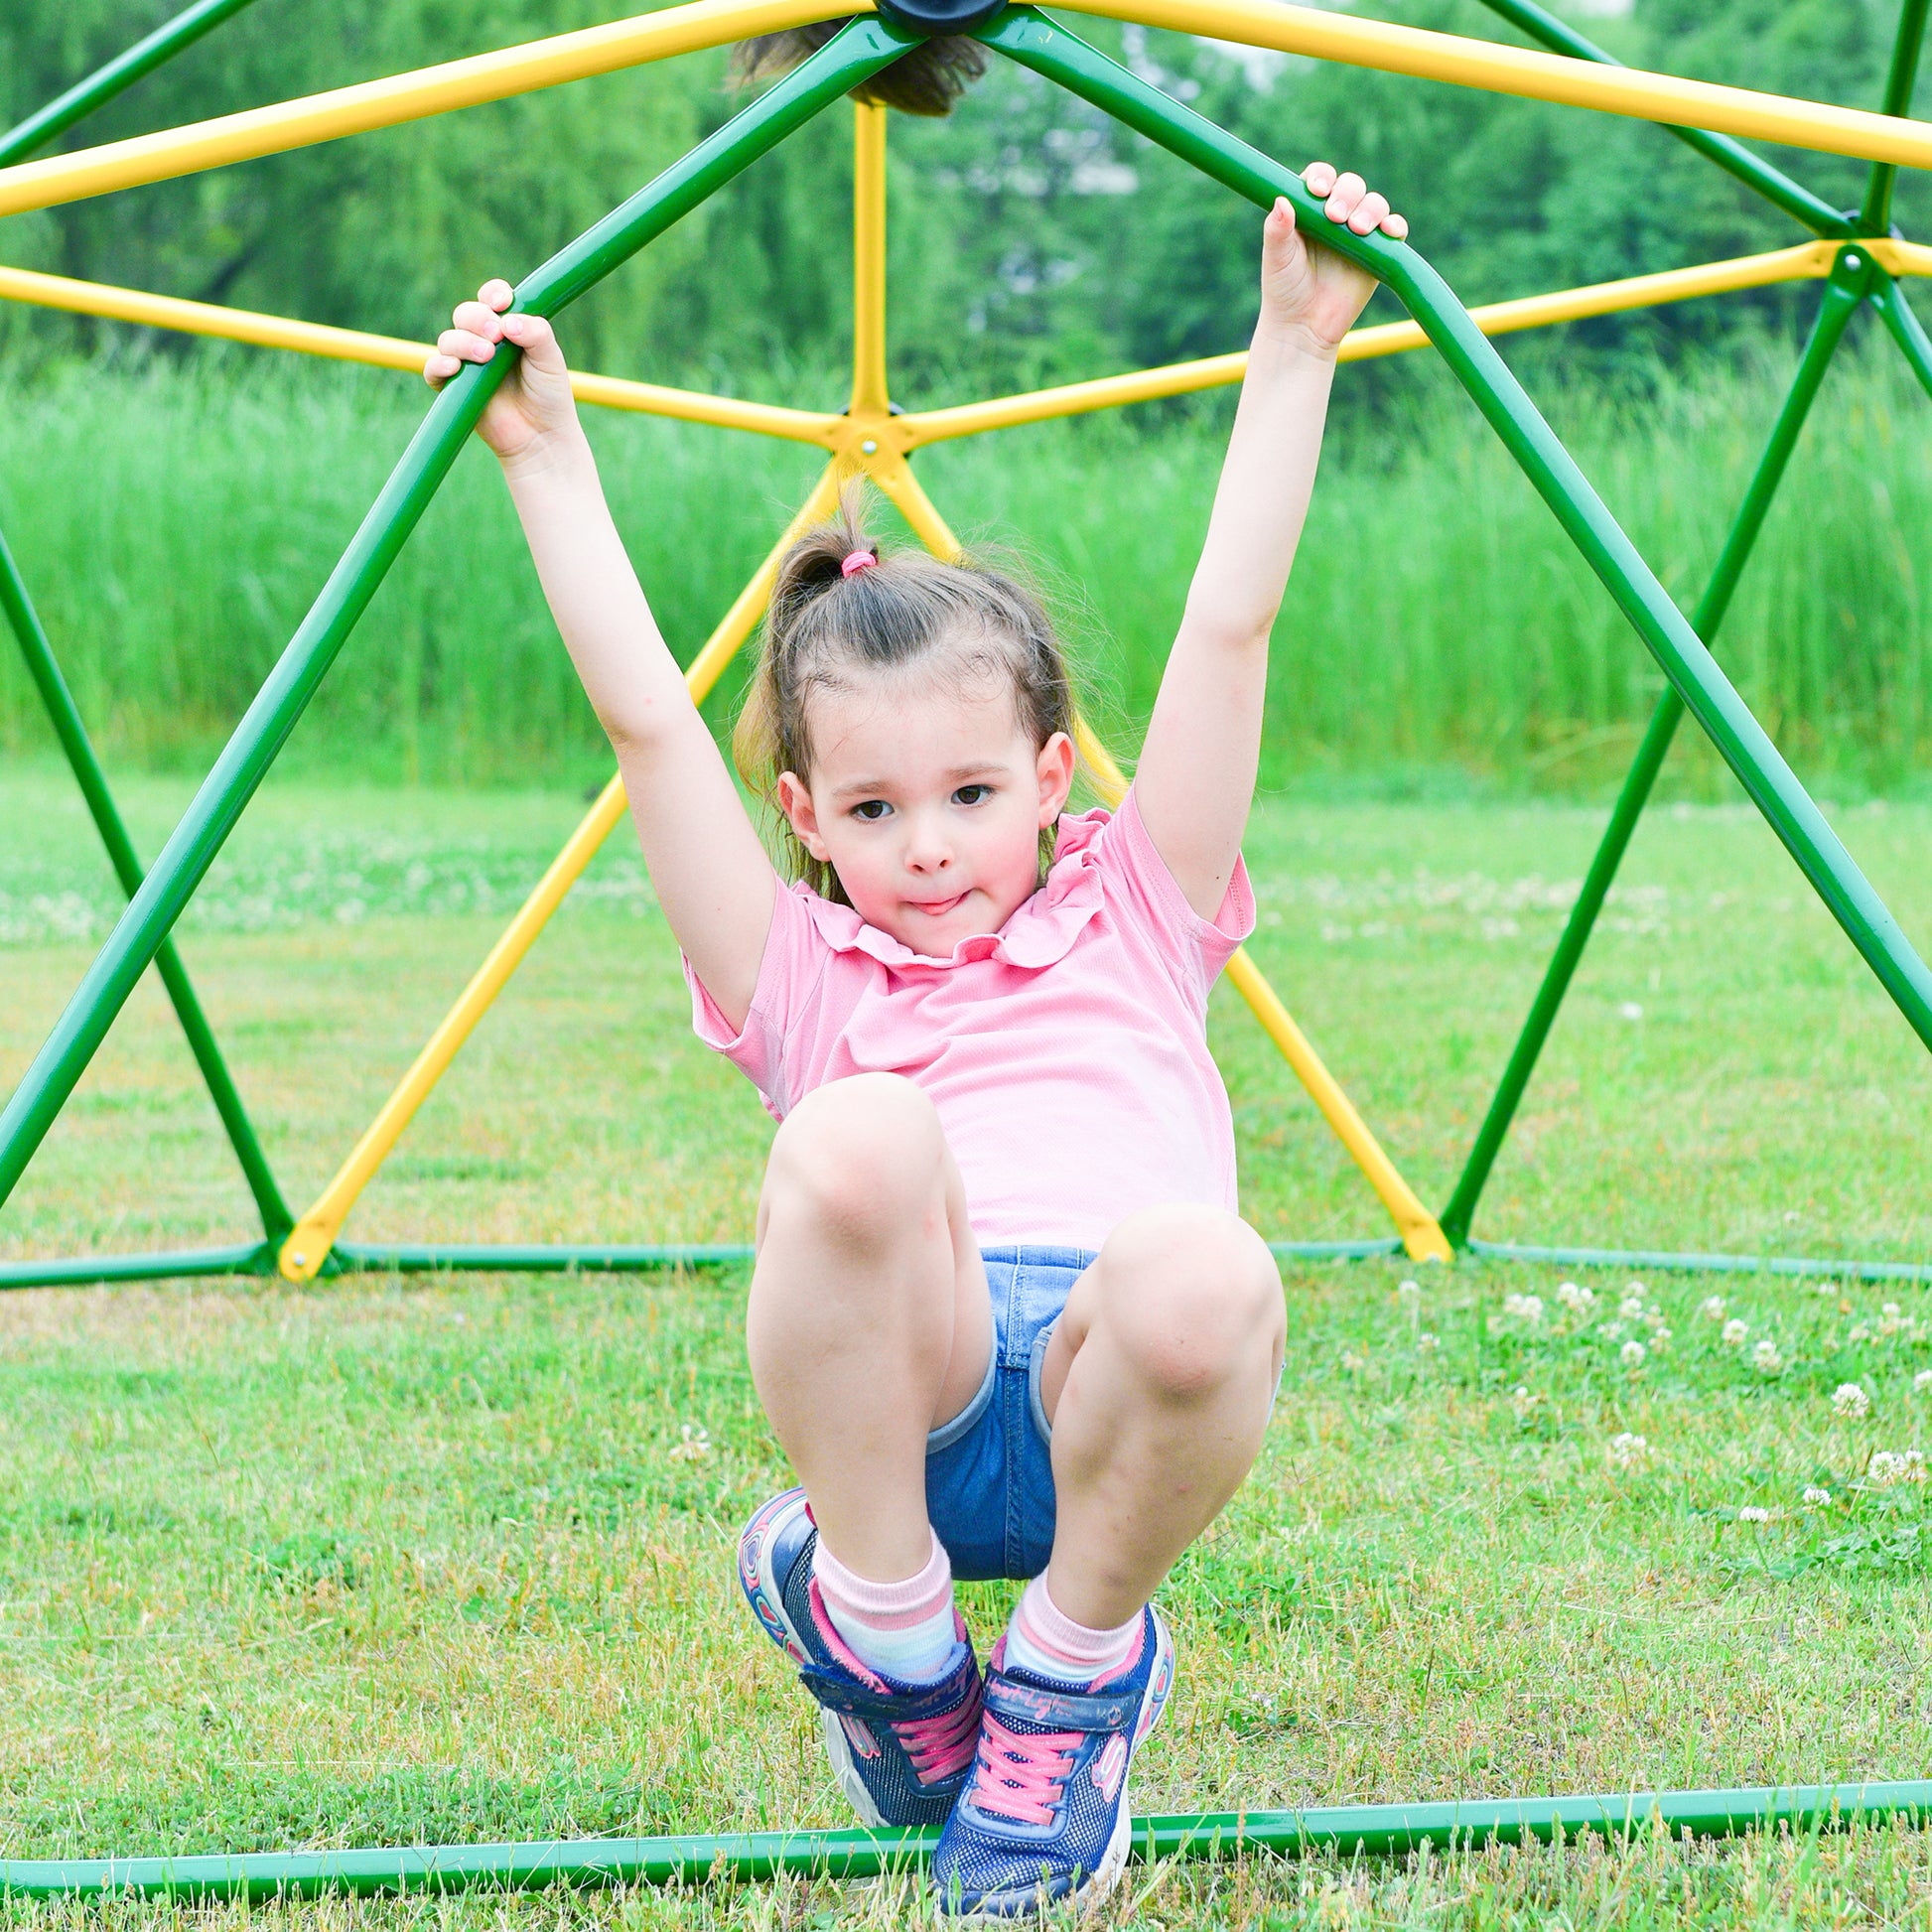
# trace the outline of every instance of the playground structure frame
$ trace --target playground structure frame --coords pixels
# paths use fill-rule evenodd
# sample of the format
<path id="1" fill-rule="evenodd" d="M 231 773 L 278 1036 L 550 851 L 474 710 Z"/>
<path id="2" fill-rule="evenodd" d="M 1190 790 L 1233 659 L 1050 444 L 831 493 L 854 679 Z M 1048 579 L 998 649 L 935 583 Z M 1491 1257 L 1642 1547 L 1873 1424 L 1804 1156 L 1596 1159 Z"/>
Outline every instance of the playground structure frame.
<path id="1" fill-rule="evenodd" d="M 1513 1259 L 1932 1279 L 1932 1265 L 1535 1248 L 1478 1241 L 1470 1225 L 1483 1186 L 1682 716 L 1694 715 L 1923 1042 L 1932 1048 L 1932 977 L 1708 651 L 1830 361 L 1854 313 L 1870 304 L 1931 395 L 1932 348 L 1899 284 L 1932 269 L 1932 252 L 1892 230 L 1889 199 L 1897 165 L 1932 166 L 1932 126 L 1906 119 L 1929 0 L 1903 0 L 1880 113 L 1870 114 L 1629 71 L 1529 0 L 1485 2 L 1552 52 L 1534 53 L 1256 0 L 1069 0 L 1077 10 L 1656 120 L 1811 230 L 1813 240 L 1766 254 L 1466 311 L 1406 243 L 1322 230 L 1401 298 L 1413 321 L 1355 332 L 1343 360 L 1436 345 L 1656 657 L 1668 682 L 1455 1190 L 1440 1217 L 1423 1207 L 1250 961 L 1230 974 L 1380 1196 L 1399 1232 L 1379 1242 L 1281 1245 L 1287 1253 Z M 170 936 L 174 925 L 512 360 L 503 353 L 447 384 L 323 592 L 153 867 L 143 872 L 19 568 L 0 537 L 0 599 L 130 904 L 0 1118 L 0 1201 L 4 1203 L 146 966 L 157 966 L 258 1206 L 264 1239 L 224 1250 L 4 1264 L 0 1287 L 274 1272 L 299 1281 L 336 1269 L 617 1269 L 742 1258 L 741 1246 L 364 1246 L 337 1238 L 357 1196 L 624 808 L 617 781 L 606 789 L 324 1194 L 299 1217 L 287 1207 Z M 1679 613 L 1489 345 L 1489 335 L 1800 278 L 1823 282 L 1822 304 L 1793 384 L 1694 618 Z M 852 11 L 815 0 L 706 0 L 585 33 L 37 163 L 22 158 L 249 1 L 202 0 L 0 140 L 0 212 L 44 207 Z M 829 455 L 820 481 L 686 673 L 698 701 L 758 622 L 781 549 L 854 473 L 871 477 L 935 552 L 954 549 L 952 533 L 913 478 L 906 458 L 934 441 L 1239 381 L 1239 354 L 925 413 L 896 413 L 886 384 L 885 115 L 857 107 L 855 360 L 851 407 L 838 417 L 580 374 L 583 401 L 811 442 Z M 0 1863 L 0 1893 L 224 1897 L 755 1878 L 786 1871 L 853 1877 L 918 1863 L 931 1835 L 826 1831 L 516 1845 Z M 1744 1829 L 1832 1830 L 1859 1818 L 1932 1818 L 1932 1782 L 1219 1813 L 1137 1820 L 1136 1857 L 1218 1857 L 1242 1850 L 1368 1852 L 1661 1830 L 1722 1837 Z M 517 288 L 517 307 L 552 316 L 757 157 L 916 43 L 919 24 L 863 10 L 831 43 Z M 1305 220 L 1318 209 L 1296 176 L 1120 68 L 1031 6 L 1012 6 L 976 30 L 989 47 L 1065 86 L 1262 207 L 1286 194 Z M 418 369 L 428 345 L 1 268 L 0 298 L 398 368 Z M 1861 208 L 1837 211 L 1733 139 L 1738 133 L 1866 157 L 1873 165 Z M 1082 753 L 1110 795 L 1126 782 L 1108 753 L 1082 728 Z"/>

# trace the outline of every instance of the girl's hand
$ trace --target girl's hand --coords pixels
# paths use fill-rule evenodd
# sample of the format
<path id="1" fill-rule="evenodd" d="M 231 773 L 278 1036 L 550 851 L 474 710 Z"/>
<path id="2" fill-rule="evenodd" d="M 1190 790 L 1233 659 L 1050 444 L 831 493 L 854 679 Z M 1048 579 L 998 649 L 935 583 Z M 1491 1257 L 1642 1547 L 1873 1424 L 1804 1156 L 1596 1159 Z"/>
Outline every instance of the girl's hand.
<path id="1" fill-rule="evenodd" d="M 1261 331 L 1300 339 L 1316 353 L 1331 356 L 1373 293 L 1375 279 L 1317 239 L 1299 232 L 1291 204 L 1280 197 L 1264 222 Z M 1325 197 L 1324 214 L 1362 236 L 1376 229 L 1397 240 L 1407 237 L 1407 219 L 1391 210 L 1385 196 L 1370 192 L 1358 174 L 1340 174 L 1327 162 L 1313 162 L 1304 171 L 1303 182 L 1313 195 Z"/>
<path id="2" fill-rule="evenodd" d="M 476 301 L 462 303 L 453 311 L 453 326 L 442 333 L 424 368 L 425 380 L 438 389 L 468 362 L 489 362 L 500 340 L 523 350 L 516 368 L 488 402 L 478 427 L 483 440 L 506 466 L 523 464 L 556 439 L 576 434 L 578 423 L 568 370 L 549 321 L 534 316 L 504 314 L 514 297 L 509 283 L 497 278 L 483 284 Z"/>

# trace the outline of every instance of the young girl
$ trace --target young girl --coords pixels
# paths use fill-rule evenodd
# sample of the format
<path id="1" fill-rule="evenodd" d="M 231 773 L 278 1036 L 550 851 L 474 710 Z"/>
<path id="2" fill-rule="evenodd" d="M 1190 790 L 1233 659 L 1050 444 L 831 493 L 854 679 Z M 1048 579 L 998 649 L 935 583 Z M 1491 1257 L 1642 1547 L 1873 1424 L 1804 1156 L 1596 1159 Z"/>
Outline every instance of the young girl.
<path id="1" fill-rule="evenodd" d="M 1237 1217 L 1231 1110 L 1203 1036 L 1208 988 L 1254 919 L 1240 849 L 1257 766 L 1269 642 L 1312 483 L 1337 346 L 1373 287 L 1367 276 L 1302 235 L 1284 199 L 1264 222 L 1261 313 L 1210 526 L 1131 787 L 1117 811 L 1062 816 L 1073 777 L 1072 713 L 1060 649 L 1036 601 L 993 571 L 880 548 L 846 516 L 795 545 L 780 570 L 742 739 L 783 819 L 800 883 L 779 880 L 652 618 L 610 517 L 550 326 L 507 308 L 503 281 L 458 308 L 425 371 L 436 384 L 509 341 L 523 355 L 480 425 L 503 468 L 557 623 L 619 758 L 652 883 L 687 962 L 698 1034 L 753 1078 L 778 1123 L 758 1213 L 747 1343 L 759 1396 L 801 1483 L 762 1506 L 740 1541 L 745 1592 L 817 1701 L 838 1781 L 868 1823 L 943 1823 L 934 1871 L 945 1909 L 985 1916 L 1031 1914 L 1046 1899 L 1097 1898 L 1121 1872 L 1130 1834 L 1127 1770 L 1173 1687 L 1173 1646 L 1149 1598 L 1258 1455 L 1284 1354 L 1283 1285 L 1265 1243 Z M 983 1678 L 951 1591 L 953 1576 L 1032 1579 Z M 1358 178 L 1317 162 L 1304 176 L 1331 220 L 1400 237 L 1407 225 Z"/>

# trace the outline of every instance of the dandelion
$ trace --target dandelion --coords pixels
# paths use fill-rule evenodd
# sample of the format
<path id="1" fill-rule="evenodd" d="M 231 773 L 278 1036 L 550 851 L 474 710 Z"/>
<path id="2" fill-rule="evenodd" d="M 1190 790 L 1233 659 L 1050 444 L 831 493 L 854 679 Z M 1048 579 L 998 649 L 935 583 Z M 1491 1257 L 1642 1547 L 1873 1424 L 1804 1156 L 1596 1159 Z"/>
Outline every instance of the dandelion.
<path id="1" fill-rule="evenodd" d="M 1541 1395 L 1533 1393 L 1525 1386 L 1519 1385 L 1511 1392 L 1510 1403 L 1512 1412 L 1519 1425 L 1528 1425 L 1542 1402 Z"/>
<path id="2" fill-rule="evenodd" d="M 1751 1356 L 1753 1364 L 1760 1372 L 1770 1375 L 1778 1373 L 1784 1365 L 1777 1343 L 1773 1339 L 1766 1337 L 1758 1341 L 1752 1349 Z"/>
<path id="3" fill-rule="evenodd" d="M 1607 1447 L 1607 1454 L 1612 1465 L 1621 1469 L 1636 1469 L 1644 1466 L 1653 1459 L 1653 1451 L 1642 1435 L 1623 1431 L 1611 1439 Z"/>
<path id="4" fill-rule="evenodd" d="M 1618 1313 L 1626 1319 L 1640 1319 L 1646 1314 L 1646 1306 L 1641 1296 L 1627 1296 L 1619 1305 Z"/>
<path id="5" fill-rule="evenodd" d="M 712 1451 L 712 1445 L 708 1433 L 704 1428 L 687 1424 L 682 1426 L 680 1443 L 671 1447 L 668 1452 L 670 1459 L 695 1461 L 708 1457 Z"/>
<path id="6" fill-rule="evenodd" d="M 1558 1285 L 1557 1300 L 1571 1313 L 1581 1315 L 1587 1313 L 1593 1307 L 1596 1300 L 1595 1291 L 1572 1281 L 1567 1280 Z"/>
<path id="7" fill-rule="evenodd" d="M 1634 1339 L 1624 1343 L 1619 1352 L 1619 1357 L 1623 1364 L 1632 1368 L 1640 1366 L 1645 1359 L 1648 1352 L 1643 1342 Z"/>
<path id="8" fill-rule="evenodd" d="M 1700 1305 L 1699 1313 L 1706 1318 L 1713 1320 L 1723 1320 L 1726 1311 L 1726 1303 L 1723 1297 L 1714 1295 L 1705 1299 Z"/>
<path id="9" fill-rule="evenodd" d="M 1821 1508 L 1829 1506 L 1832 1500 L 1830 1492 L 1825 1488 L 1813 1484 L 1804 1490 L 1802 1500 L 1806 1508 Z"/>
<path id="10" fill-rule="evenodd" d="M 1440 1338 L 1436 1333 L 1426 1331 L 1418 1335 L 1417 1342 L 1418 1349 L 1425 1354 L 1433 1354 L 1440 1349 Z"/>
<path id="11" fill-rule="evenodd" d="M 1505 1297 L 1503 1310 L 1506 1316 L 1520 1318 L 1532 1325 L 1539 1325 L 1543 1319 L 1544 1306 L 1541 1297 L 1513 1292 Z"/>
<path id="12" fill-rule="evenodd" d="M 1737 1511 L 1737 1520 L 1741 1523 L 1759 1524 L 1768 1523 L 1771 1513 L 1766 1508 L 1759 1506 L 1744 1506 Z"/>
<path id="13" fill-rule="evenodd" d="M 1913 1379 L 1913 1388 L 1915 1393 L 1924 1393 L 1928 1388 L 1932 1388 L 1932 1367 L 1917 1372 Z"/>
<path id="14" fill-rule="evenodd" d="M 1835 1391 L 1832 1400 L 1834 1414 L 1842 1419 L 1855 1420 L 1863 1418 L 1869 1411 L 1869 1397 L 1858 1383 L 1841 1384 Z"/>
<path id="15" fill-rule="evenodd" d="M 1737 1347 L 1742 1345 L 1749 1333 L 1748 1325 L 1740 1318 L 1733 1317 L 1725 1321 L 1721 1332 L 1721 1339 L 1725 1345 Z"/>

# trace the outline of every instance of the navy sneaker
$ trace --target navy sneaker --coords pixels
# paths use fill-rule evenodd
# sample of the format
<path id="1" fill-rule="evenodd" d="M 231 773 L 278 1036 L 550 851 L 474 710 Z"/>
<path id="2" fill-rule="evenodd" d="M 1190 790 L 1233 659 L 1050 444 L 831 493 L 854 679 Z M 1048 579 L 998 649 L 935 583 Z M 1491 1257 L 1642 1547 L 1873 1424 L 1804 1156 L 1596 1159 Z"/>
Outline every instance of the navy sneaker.
<path id="1" fill-rule="evenodd" d="M 1056 1682 L 1005 1664 L 1004 1638 L 989 1661 L 975 1775 L 951 1813 L 935 1851 L 932 1875 L 942 1914 L 979 1918 L 1031 1917 L 1051 1902 L 1073 1899 L 1087 1909 L 1119 1881 L 1132 1839 L 1127 1774 L 1134 1753 L 1161 1718 L 1173 1681 L 1173 1647 L 1166 1625 L 1150 1605 L 1144 1611 L 1138 1647 L 1126 1665 L 1084 1686 Z"/>
<path id="2" fill-rule="evenodd" d="M 827 1750 L 837 1781 L 864 1823 L 873 1826 L 918 1826 L 944 1822 L 972 1768 L 981 1716 L 981 1674 L 962 1619 L 955 1610 L 956 1643 L 943 1674 L 934 1684 L 908 1685 L 884 1677 L 862 1663 L 837 1634 L 811 1575 L 818 1533 L 802 1488 L 791 1488 L 762 1505 L 747 1526 L 738 1544 L 741 1586 L 765 1631 L 797 1663 L 804 1686 L 820 1705 Z"/>

